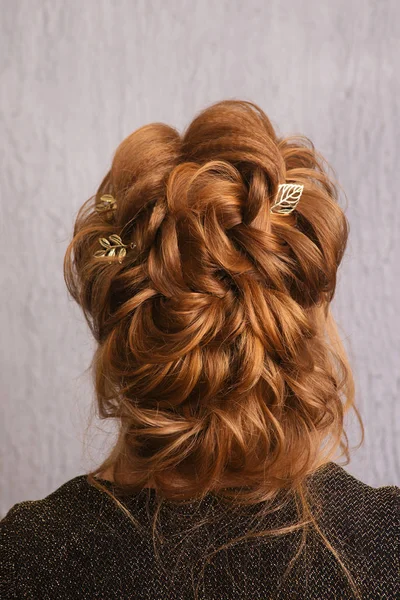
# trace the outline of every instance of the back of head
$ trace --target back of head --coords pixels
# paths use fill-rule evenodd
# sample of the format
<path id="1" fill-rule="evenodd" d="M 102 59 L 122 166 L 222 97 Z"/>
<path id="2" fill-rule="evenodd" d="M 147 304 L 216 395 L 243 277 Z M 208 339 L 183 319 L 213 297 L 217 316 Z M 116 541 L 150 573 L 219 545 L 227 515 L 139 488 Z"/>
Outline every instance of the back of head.
<path id="1" fill-rule="evenodd" d="M 330 460 L 338 447 L 348 453 L 343 426 L 344 413 L 354 405 L 353 379 L 329 309 L 348 236 L 348 222 L 338 203 L 338 192 L 324 160 L 307 137 L 301 136 L 280 138 L 264 112 L 252 102 L 229 100 L 213 104 L 196 116 L 181 136 L 176 129 L 159 122 L 143 126 L 126 138 L 117 149 L 111 167 L 94 197 L 84 204 L 76 219 L 74 235 L 65 255 L 65 278 L 70 292 L 81 306 L 98 344 L 93 363 L 95 388 L 100 417 L 118 419 L 121 425 L 117 445 L 96 472 L 112 467 L 115 481 L 137 490 L 151 483 L 167 499 L 199 498 L 210 490 L 246 503 L 258 503 L 284 489 L 296 489 L 308 475 Z M 304 186 L 297 208 L 288 214 L 270 211 L 280 184 L 295 183 Z"/>

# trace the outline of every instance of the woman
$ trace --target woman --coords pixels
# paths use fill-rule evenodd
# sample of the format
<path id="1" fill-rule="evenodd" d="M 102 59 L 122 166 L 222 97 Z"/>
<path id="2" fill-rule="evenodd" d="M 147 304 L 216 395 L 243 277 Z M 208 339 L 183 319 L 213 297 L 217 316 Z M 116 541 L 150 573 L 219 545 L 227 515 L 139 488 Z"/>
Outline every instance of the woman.
<path id="1" fill-rule="evenodd" d="M 359 481 L 332 460 L 344 456 L 349 463 L 349 447 L 344 428 L 344 414 L 353 409 L 364 429 L 355 404 L 352 375 L 330 311 L 338 270 L 347 244 L 348 222 L 338 203 L 338 188 L 328 173 L 328 166 L 307 137 L 279 138 L 263 111 L 251 102 L 229 100 L 213 104 L 197 116 L 182 135 L 162 122 L 143 126 L 122 142 L 97 193 L 79 210 L 72 239 L 65 256 L 65 280 L 70 293 L 82 308 L 97 344 L 92 366 L 99 417 L 117 419 L 120 435 L 110 455 L 92 472 L 74 477 L 42 500 L 20 502 L 12 507 L 2 522 L 2 598 L 207 599 L 296 599 L 399 598 L 400 487 L 373 488 Z"/>

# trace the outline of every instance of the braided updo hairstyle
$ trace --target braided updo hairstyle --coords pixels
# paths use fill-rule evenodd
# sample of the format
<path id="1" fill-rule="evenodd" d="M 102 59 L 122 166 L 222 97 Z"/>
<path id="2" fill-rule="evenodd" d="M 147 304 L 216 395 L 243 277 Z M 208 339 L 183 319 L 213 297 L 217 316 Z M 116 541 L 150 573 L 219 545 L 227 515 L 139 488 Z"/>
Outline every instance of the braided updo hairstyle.
<path id="1" fill-rule="evenodd" d="M 329 462 L 339 448 L 349 461 L 348 443 L 344 428 L 344 414 L 352 407 L 363 427 L 354 400 L 354 382 L 330 309 L 335 290 L 338 270 L 348 239 L 348 222 L 338 203 L 338 187 L 328 173 L 327 164 L 306 136 L 278 137 L 269 119 L 256 104 L 246 101 L 228 100 L 215 103 L 198 114 L 182 134 L 164 123 L 149 123 L 128 136 L 117 149 L 111 167 L 97 191 L 80 209 L 65 257 L 64 270 L 68 290 L 82 308 L 97 343 L 92 365 L 99 417 L 117 419 L 120 437 L 108 458 L 88 476 L 92 484 L 108 492 L 95 475 L 111 467 L 115 484 L 127 494 L 151 485 L 161 500 L 178 501 L 201 499 L 209 492 L 231 505 L 261 505 L 266 512 L 274 499 L 289 493 L 300 499 L 299 521 L 292 529 L 318 523 L 310 511 L 305 484 L 308 477 Z M 280 183 L 302 183 L 304 190 L 295 211 L 286 216 L 269 212 Z M 100 238 L 117 233 L 129 247 L 122 261 L 96 256 Z M 109 219 L 94 209 L 104 193 L 112 195 L 117 205 Z"/>

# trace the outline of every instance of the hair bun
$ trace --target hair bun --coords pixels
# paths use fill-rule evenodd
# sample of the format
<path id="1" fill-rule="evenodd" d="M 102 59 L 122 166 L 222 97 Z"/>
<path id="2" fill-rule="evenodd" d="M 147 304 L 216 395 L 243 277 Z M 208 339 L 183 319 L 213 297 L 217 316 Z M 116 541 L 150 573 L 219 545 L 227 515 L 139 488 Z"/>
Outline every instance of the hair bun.
<path id="1" fill-rule="evenodd" d="M 111 167 L 94 198 L 84 204 L 77 217 L 73 239 L 65 255 L 65 277 L 68 288 L 82 308 L 98 344 L 93 366 L 99 415 L 121 419 L 121 441 L 111 457 L 117 471 L 125 467 L 139 486 L 151 475 L 160 490 L 172 499 L 177 493 L 172 474 L 180 479 L 180 496 L 192 497 L 216 488 L 219 481 L 241 477 L 253 486 L 242 498 L 262 498 L 290 482 L 294 487 L 321 459 L 320 445 L 325 438 L 331 439 L 323 457 L 328 458 L 341 442 L 344 412 L 354 405 L 352 375 L 334 328 L 329 306 L 335 292 L 337 271 L 347 242 L 348 223 L 338 203 L 337 190 L 327 171 L 323 160 L 307 137 L 278 137 L 265 113 L 251 102 L 229 100 L 215 104 L 198 114 L 182 135 L 167 125 L 156 123 L 142 127 L 123 140 L 116 152 Z M 280 185 L 294 184 L 293 197 L 279 196 Z"/>

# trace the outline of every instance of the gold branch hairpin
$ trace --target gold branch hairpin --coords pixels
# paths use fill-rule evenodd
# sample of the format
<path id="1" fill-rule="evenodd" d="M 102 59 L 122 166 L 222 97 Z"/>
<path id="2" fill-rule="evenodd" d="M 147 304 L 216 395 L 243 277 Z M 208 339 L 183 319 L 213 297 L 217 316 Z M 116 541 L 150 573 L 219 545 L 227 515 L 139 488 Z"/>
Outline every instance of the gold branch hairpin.
<path id="1" fill-rule="evenodd" d="M 115 210 L 117 205 L 116 200 L 113 196 L 109 194 L 104 194 L 106 195 L 101 196 L 100 200 L 96 204 L 95 210 L 99 214 L 105 213 L 107 220 L 110 220 L 114 212 L 110 212 Z"/>
<path id="2" fill-rule="evenodd" d="M 275 200 L 270 210 L 271 213 L 278 214 L 286 216 L 292 213 L 295 208 L 296 208 L 302 194 L 304 187 L 302 184 L 280 184 L 278 188 L 278 192 Z"/>
<path id="3" fill-rule="evenodd" d="M 116 234 L 111 234 L 108 239 L 100 236 L 99 240 L 100 244 L 103 248 L 102 250 L 99 250 L 94 253 L 94 257 L 103 257 L 107 256 L 109 257 L 118 256 L 118 262 L 122 264 L 122 259 L 126 256 L 127 248 L 132 248 L 136 247 L 136 244 L 132 242 L 128 244 L 124 244 L 120 236 Z M 109 261 L 110 265 L 113 261 Z"/>

